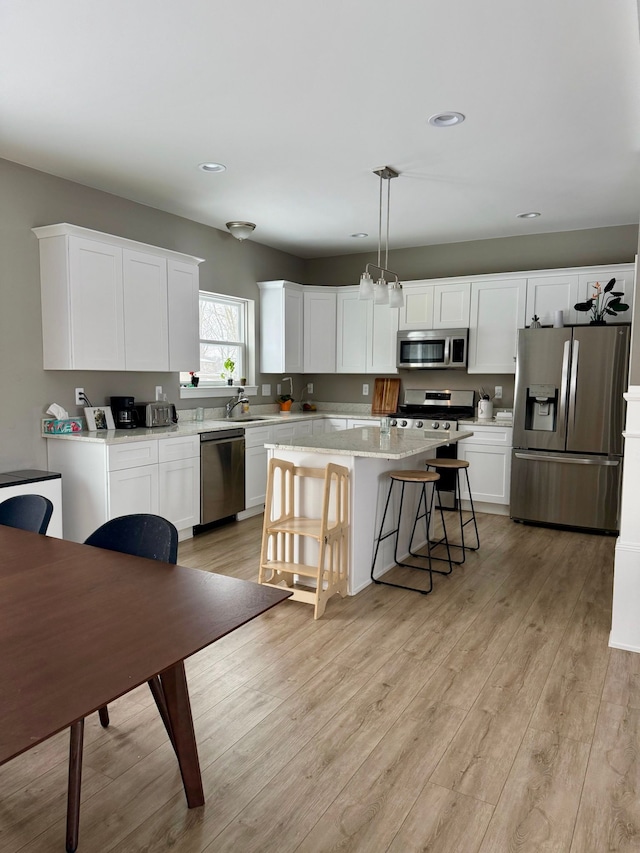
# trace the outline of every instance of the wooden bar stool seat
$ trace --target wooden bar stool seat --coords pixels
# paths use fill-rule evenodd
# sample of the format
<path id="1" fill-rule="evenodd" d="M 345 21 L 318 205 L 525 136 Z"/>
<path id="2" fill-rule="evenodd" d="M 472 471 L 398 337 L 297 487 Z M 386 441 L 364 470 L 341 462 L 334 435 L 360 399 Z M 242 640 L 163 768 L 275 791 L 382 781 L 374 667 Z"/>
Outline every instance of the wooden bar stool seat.
<path id="1" fill-rule="evenodd" d="M 389 472 L 390 483 L 379 531 L 375 541 L 375 546 L 371 570 L 371 579 L 375 583 L 418 592 L 426 595 L 433 590 L 433 572 L 448 574 L 453 570 L 445 532 L 444 540 L 447 550 L 449 569 L 445 573 L 433 568 L 433 560 L 440 558 L 433 557 L 429 531 L 436 485 L 440 478 L 438 473 L 426 470 L 394 470 Z M 429 588 L 413 587 L 376 578 L 374 574 L 375 566 L 381 542 L 392 536 L 395 536 L 394 551 L 394 561 L 397 566 L 429 572 Z M 418 565 L 401 560 L 398 554 L 398 542 L 406 484 L 416 484 L 420 486 L 420 493 L 408 546 L 408 553 L 412 558 L 427 560 L 427 565 Z M 398 515 L 394 528 L 383 534 L 387 514 L 395 483 L 400 483 L 401 488 Z M 421 519 L 425 520 L 427 555 L 421 555 L 412 550 L 413 541 L 418 523 Z M 427 498 L 427 485 L 431 485 L 430 499 Z M 440 511 L 442 517 L 442 507 Z"/>
<path id="2" fill-rule="evenodd" d="M 461 459 L 435 458 L 426 460 L 427 469 L 432 468 L 436 471 L 455 471 L 454 497 L 458 512 L 461 544 L 450 542 L 443 522 L 443 538 L 431 544 L 437 544 L 446 540 L 448 547 L 459 548 L 463 557 L 459 560 L 453 560 L 453 564 L 460 565 L 464 563 L 467 550 L 472 551 L 479 550 L 480 544 L 476 516 L 468 474 L 469 462 Z M 464 471 L 469 499 L 471 516 L 465 521 L 463 520 L 461 496 L 460 474 Z M 472 522 L 475 534 L 475 545 L 470 545 L 465 542 L 464 527 Z"/>

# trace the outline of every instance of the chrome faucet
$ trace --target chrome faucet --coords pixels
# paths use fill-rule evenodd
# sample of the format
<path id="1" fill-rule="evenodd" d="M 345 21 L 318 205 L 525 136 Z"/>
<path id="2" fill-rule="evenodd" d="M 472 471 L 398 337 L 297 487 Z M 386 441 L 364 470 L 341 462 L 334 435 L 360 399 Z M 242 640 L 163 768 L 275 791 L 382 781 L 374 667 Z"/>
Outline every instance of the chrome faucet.
<path id="1" fill-rule="evenodd" d="M 244 388 L 238 388 L 238 397 L 231 397 L 227 403 L 225 407 L 226 411 L 226 418 L 231 418 L 234 408 L 238 405 L 242 403 L 249 403 L 248 398 L 244 394 Z"/>

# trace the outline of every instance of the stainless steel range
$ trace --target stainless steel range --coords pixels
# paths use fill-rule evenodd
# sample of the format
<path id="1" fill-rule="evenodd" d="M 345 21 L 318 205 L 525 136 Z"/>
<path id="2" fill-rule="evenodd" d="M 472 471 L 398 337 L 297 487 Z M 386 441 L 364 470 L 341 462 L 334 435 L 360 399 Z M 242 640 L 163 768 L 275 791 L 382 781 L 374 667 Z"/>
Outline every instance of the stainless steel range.
<path id="1" fill-rule="evenodd" d="M 410 429 L 432 429 L 453 430 L 457 429 L 458 419 L 475 417 L 474 400 L 475 391 L 431 390 L 414 390 L 406 389 L 404 403 L 399 406 L 399 411 L 391 415 L 393 426 Z"/>
<path id="2" fill-rule="evenodd" d="M 402 429 L 441 430 L 444 435 L 448 431 L 457 430 L 459 419 L 475 417 L 474 398 L 475 391 L 431 390 L 416 390 L 406 389 L 404 404 L 399 405 L 399 411 L 391 415 L 391 425 Z M 456 509 L 455 490 L 455 471 L 441 471 L 438 491 L 442 507 L 446 509 Z M 435 457 L 457 459 L 457 443 L 437 448 Z"/>

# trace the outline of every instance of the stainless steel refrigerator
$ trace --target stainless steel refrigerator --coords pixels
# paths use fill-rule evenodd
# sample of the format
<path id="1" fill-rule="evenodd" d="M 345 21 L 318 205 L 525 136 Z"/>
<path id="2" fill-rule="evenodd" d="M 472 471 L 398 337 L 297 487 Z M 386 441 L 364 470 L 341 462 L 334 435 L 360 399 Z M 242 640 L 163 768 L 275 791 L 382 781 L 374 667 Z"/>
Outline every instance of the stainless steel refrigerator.
<path id="1" fill-rule="evenodd" d="M 518 333 L 511 480 L 511 518 L 518 520 L 613 532 L 618 532 L 625 407 L 623 395 L 627 388 L 630 330 L 628 325 L 522 329 Z"/>

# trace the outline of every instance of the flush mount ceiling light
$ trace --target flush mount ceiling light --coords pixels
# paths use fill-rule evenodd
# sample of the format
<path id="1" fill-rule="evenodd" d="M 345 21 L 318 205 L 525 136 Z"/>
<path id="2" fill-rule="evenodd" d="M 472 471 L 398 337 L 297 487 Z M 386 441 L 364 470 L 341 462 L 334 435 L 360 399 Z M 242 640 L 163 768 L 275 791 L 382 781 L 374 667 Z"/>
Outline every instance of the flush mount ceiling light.
<path id="1" fill-rule="evenodd" d="M 541 216 L 541 213 L 537 212 L 525 212 L 527 213 L 522 213 L 517 215 L 517 218 L 528 219 L 536 218 Z"/>
<path id="2" fill-rule="evenodd" d="M 254 223 L 242 221 L 231 221 L 226 223 L 226 226 L 229 231 L 237 240 L 242 241 L 249 237 L 257 226 Z"/>
<path id="3" fill-rule="evenodd" d="M 203 171 L 209 173 L 215 173 L 222 172 L 226 170 L 226 166 L 222 164 L 213 162 L 205 162 L 200 164 L 199 164 L 198 168 Z"/>
<path id="4" fill-rule="evenodd" d="M 368 233 L 364 232 L 358 232 L 350 235 L 352 236 L 350 237 L 359 239 L 369 237 Z"/>
<path id="5" fill-rule="evenodd" d="M 461 113 L 452 111 L 443 112 L 435 114 L 429 117 L 428 122 L 435 127 L 450 127 L 462 123 L 465 119 L 465 115 Z"/>
<path id="6" fill-rule="evenodd" d="M 388 269 L 390 190 L 390 181 L 399 176 L 399 172 L 388 166 L 373 172 L 380 178 L 379 207 L 379 226 L 377 264 L 367 264 L 365 270 L 360 279 L 359 294 L 360 299 L 373 299 L 376 304 L 387 304 L 391 307 L 402 307 L 404 303 L 402 288 L 398 275 Z M 383 208 L 383 183 L 386 179 L 387 183 L 386 224 L 385 255 L 385 266 L 381 267 Z M 376 269 L 380 274 L 375 284 L 369 272 L 370 268 Z M 388 285 L 387 280 L 393 278 L 392 282 Z"/>

